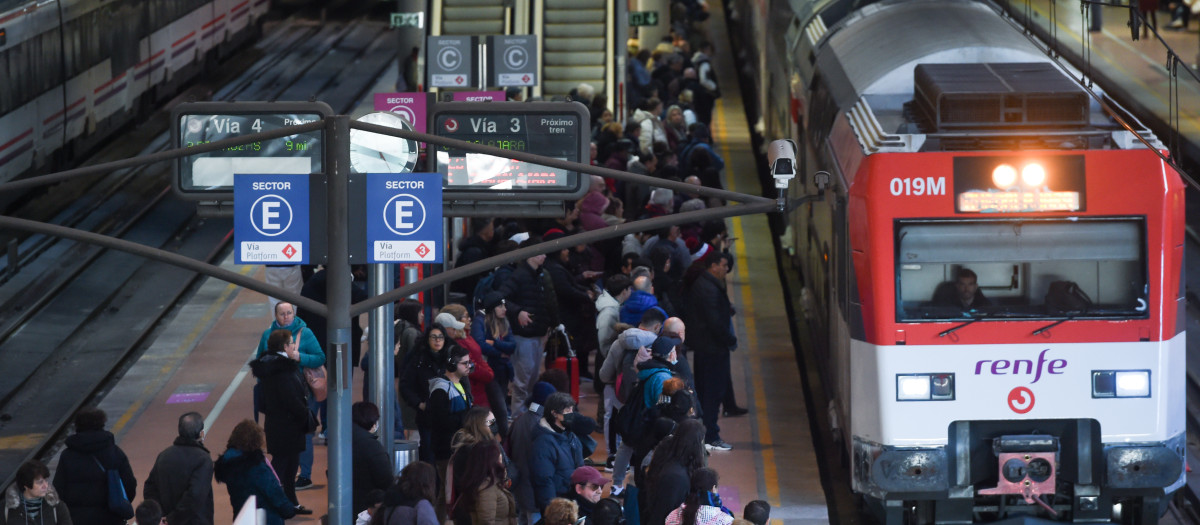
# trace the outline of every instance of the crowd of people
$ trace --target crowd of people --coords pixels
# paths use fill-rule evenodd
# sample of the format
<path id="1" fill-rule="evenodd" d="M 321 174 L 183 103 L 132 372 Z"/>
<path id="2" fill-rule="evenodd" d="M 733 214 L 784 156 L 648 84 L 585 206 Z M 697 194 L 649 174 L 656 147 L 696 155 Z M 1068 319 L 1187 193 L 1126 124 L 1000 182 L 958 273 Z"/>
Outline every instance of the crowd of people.
<path id="1" fill-rule="evenodd" d="M 395 425 L 380 430 L 380 408 L 364 400 L 352 406 L 353 510 L 360 524 L 693 524 L 766 523 L 770 508 L 760 500 L 747 505 L 740 520 L 721 503 L 718 473 L 707 466 L 708 455 L 733 448 L 721 438 L 719 419 L 747 413 L 735 403 L 729 357 L 738 345 L 725 278 L 734 263 L 724 222 L 683 222 L 657 231 L 566 247 L 451 283 L 451 303 L 436 308 L 408 299 L 395 305 Z M 138 487 L 128 459 L 105 428 L 105 412 L 89 407 L 79 411 L 54 476 L 37 460 L 24 464 L 6 493 L 4 523 L 126 523 L 212 524 L 214 520 L 212 479 L 226 487 L 235 515 L 252 495 L 271 524 L 314 512 L 300 504 L 295 492 L 311 488 L 315 445 L 319 446 L 328 422 L 319 381 L 327 361 L 326 319 L 272 298 L 273 319 L 262 335 L 250 366 L 255 378 L 253 418 L 237 423 L 216 461 L 204 444 L 204 418 L 194 411 L 180 416 L 176 441 L 159 455 L 143 484 L 143 502 L 135 509 L 113 504 L 114 490 L 134 502 Z M 606 99 L 584 83 L 569 95 L 592 109 L 592 164 L 704 187 L 720 188 L 725 161 L 716 151 L 710 129 L 715 101 L 721 96 L 710 45 L 701 30 L 708 8 L 699 0 L 672 1 L 671 35 L 651 49 L 630 50 L 628 114 L 615 119 Z M 560 218 L 543 220 L 473 219 L 452 265 L 457 267 L 517 249 L 620 223 L 724 205 L 719 199 L 593 176 L 589 191 Z M 267 268 L 267 281 L 324 302 L 325 271 L 276 266 Z M 419 436 L 419 458 L 393 477 L 392 463 L 378 438 L 405 438 Z M 579 381 L 603 397 L 594 418 L 578 412 Z M 355 347 L 354 360 L 367 370 L 372 360 Z M 353 267 L 356 283 L 365 280 L 365 268 Z M 353 341 L 361 338 L 360 324 L 352 321 Z M 366 296 L 364 287 L 355 286 L 355 302 Z"/>

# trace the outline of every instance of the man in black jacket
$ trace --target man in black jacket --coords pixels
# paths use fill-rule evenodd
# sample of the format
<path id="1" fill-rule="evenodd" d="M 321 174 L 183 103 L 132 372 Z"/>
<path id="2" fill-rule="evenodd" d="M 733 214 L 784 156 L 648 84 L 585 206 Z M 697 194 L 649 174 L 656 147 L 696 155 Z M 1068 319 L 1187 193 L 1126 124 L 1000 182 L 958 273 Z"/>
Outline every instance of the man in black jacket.
<path id="1" fill-rule="evenodd" d="M 543 278 L 542 266 L 546 258 L 544 254 L 528 258 L 518 264 L 498 290 L 504 295 L 509 319 L 517 348 L 511 358 L 514 370 L 514 376 L 511 383 L 513 391 L 510 413 L 519 414 L 526 409 L 525 403 L 539 375 L 544 356 L 545 337 L 551 327 L 558 323 L 552 321 L 556 310 L 547 306 L 557 302 L 549 277 Z M 540 242 L 538 238 L 531 238 L 522 243 L 521 248 Z"/>
<path id="2" fill-rule="evenodd" d="M 203 446 L 204 420 L 202 415 L 196 412 L 189 412 L 179 417 L 178 434 L 172 445 L 159 454 L 151 471 L 144 484 L 144 498 L 159 502 L 163 514 L 170 525 L 210 525 L 214 523 L 214 506 L 212 489 L 213 463 L 209 451 Z"/>
<path id="3" fill-rule="evenodd" d="M 689 318 L 686 323 L 691 333 L 688 339 L 690 349 L 694 351 L 695 369 L 695 384 L 702 409 L 702 415 L 706 430 L 705 442 L 708 449 L 729 450 L 730 446 L 720 438 L 717 420 L 720 404 L 725 396 L 728 385 L 725 375 L 730 366 L 730 353 L 738 345 L 731 317 L 733 309 L 726 291 L 726 276 L 732 265 L 732 258 L 727 252 L 711 253 L 700 261 L 704 269 L 689 283 L 686 293 Z"/>
<path id="4" fill-rule="evenodd" d="M 262 408 L 265 416 L 264 427 L 267 448 L 272 457 L 271 463 L 289 500 L 295 505 L 297 514 L 308 515 L 314 511 L 300 505 L 295 493 L 295 481 L 299 466 L 299 455 L 305 448 L 305 434 L 312 432 L 309 422 L 310 414 L 306 398 L 306 385 L 299 366 L 299 355 L 298 343 L 287 329 L 281 329 L 271 333 L 268 339 L 268 352 L 251 362 L 251 370 L 262 386 Z"/>

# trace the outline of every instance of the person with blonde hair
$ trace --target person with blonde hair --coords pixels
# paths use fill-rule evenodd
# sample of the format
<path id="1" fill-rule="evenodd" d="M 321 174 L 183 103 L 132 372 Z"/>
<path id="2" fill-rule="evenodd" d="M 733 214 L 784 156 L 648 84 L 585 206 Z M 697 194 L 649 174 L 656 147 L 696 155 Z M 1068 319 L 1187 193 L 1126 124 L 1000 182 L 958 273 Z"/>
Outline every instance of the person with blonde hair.
<path id="1" fill-rule="evenodd" d="M 565 498 L 553 498 L 543 511 L 542 522 L 545 525 L 574 525 L 578 519 L 578 507 L 575 502 Z"/>

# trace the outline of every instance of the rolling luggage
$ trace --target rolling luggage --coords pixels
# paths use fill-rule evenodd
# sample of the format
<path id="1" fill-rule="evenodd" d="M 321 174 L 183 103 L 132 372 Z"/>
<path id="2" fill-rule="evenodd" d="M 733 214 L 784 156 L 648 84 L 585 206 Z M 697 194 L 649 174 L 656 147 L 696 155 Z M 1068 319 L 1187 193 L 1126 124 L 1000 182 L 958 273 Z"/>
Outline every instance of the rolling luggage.
<path id="1" fill-rule="evenodd" d="M 554 358 L 549 367 L 565 371 L 568 377 L 570 388 L 570 393 L 573 399 L 578 403 L 580 390 L 580 378 L 579 361 L 571 347 L 569 337 L 564 328 L 560 323 L 550 335 L 550 339 L 555 341 L 554 345 L 548 342 L 547 347 L 554 347 Z"/>

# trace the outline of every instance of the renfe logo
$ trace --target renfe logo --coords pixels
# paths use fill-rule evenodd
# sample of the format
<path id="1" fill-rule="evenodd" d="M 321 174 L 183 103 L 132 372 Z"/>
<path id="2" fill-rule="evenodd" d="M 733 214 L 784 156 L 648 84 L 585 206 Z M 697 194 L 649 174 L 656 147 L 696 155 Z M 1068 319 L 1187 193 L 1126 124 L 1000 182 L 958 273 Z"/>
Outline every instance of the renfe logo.
<path id="1" fill-rule="evenodd" d="M 975 375 L 981 375 L 987 371 L 992 375 L 1033 375 L 1034 377 L 1030 384 L 1039 382 L 1044 370 L 1049 374 L 1061 375 L 1068 362 L 1064 359 L 1053 359 L 1047 363 L 1046 354 L 1050 349 L 1044 349 L 1038 356 L 1036 368 L 1032 360 L 981 360 L 977 362 L 975 369 Z M 991 362 L 990 367 L 984 365 Z"/>

